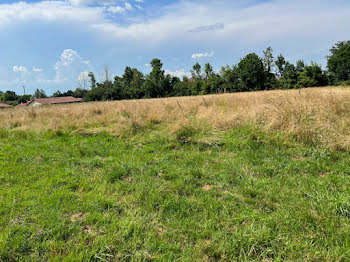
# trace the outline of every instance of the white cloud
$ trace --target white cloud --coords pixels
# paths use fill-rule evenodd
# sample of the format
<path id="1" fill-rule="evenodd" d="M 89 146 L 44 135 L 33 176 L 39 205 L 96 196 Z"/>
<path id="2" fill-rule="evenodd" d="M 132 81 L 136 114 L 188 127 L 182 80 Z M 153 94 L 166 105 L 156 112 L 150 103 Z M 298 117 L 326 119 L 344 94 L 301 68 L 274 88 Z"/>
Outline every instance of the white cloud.
<path id="1" fill-rule="evenodd" d="M 143 3 L 145 1 L 143 0 L 134 0 L 139 3 Z"/>
<path id="2" fill-rule="evenodd" d="M 85 81 L 89 78 L 88 77 L 89 72 L 85 71 L 83 72 L 81 72 L 78 77 L 77 80 L 80 81 Z"/>
<path id="3" fill-rule="evenodd" d="M 115 13 L 122 12 L 119 7 L 112 8 L 115 1 L 101 0 L 72 0 L 68 1 L 45 1 L 33 3 L 19 2 L 11 4 L 0 4 L 0 27 L 31 21 L 41 21 L 53 23 L 71 23 L 82 29 L 104 34 L 108 40 L 127 41 L 134 41 L 143 45 L 150 45 L 154 46 L 166 43 L 181 42 L 185 38 L 187 43 L 196 44 L 205 42 L 212 43 L 264 43 L 268 41 L 283 41 L 287 44 L 299 40 L 312 49 L 322 41 L 327 42 L 341 39 L 346 38 L 348 30 L 347 26 L 350 22 L 350 3 L 340 0 L 331 1 L 321 0 L 310 0 L 306 2 L 302 0 L 274 0 L 258 4 L 252 4 L 256 1 L 213 1 L 193 2 L 185 0 L 167 7 L 163 14 L 155 18 L 140 18 L 127 25 L 117 24 L 110 20 L 105 12 L 106 8 Z M 125 11 L 133 8 L 129 2 L 125 2 Z M 200 31 L 200 34 L 189 33 L 190 29 Z M 198 26 L 205 20 L 208 26 Z"/>
<path id="4" fill-rule="evenodd" d="M 124 8 L 120 6 L 110 6 L 107 10 L 112 13 L 115 14 L 124 14 L 125 12 L 125 8 Z"/>
<path id="5" fill-rule="evenodd" d="M 169 70 L 165 70 L 165 73 L 170 75 L 173 76 L 181 78 L 184 76 L 189 76 L 187 77 L 191 76 L 191 73 L 190 72 L 186 72 L 185 69 L 182 69 L 173 71 Z"/>
<path id="6" fill-rule="evenodd" d="M 91 71 L 91 65 L 89 61 L 84 59 L 79 55 L 77 51 L 70 49 L 65 49 L 62 53 L 59 60 L 56 63 L 54 67 L 55 75 L 54 79 L 40 79 L 39 82 L 44 83 L 61 83 L 70 80 L 76 79 L 76 75 L 81 75 L 81 72 Z"/>
<path id="7" fill-rule="evenodd" d="M 214 56 L 214 52 L 212 50 L 210 53 L 204 52 L 206 53 L 196 53 L 191 55 L 192 59 L 196 59 L 205 58 L 212 57 Z"/>
<path id="8" fill-rule="evenodd" d="M 32 70 L 34 72 L 41 72 L 44 70 L 40 68 L 33 67 Z"/>
<path id="9" fill-rule="evenodd" d="M 23 73 L 28 71 L 26 67 L 22 66 L 13 66 L 13 71 L 16 72 L 22 72 Z"/>
<path id="10" fill-rule="evenodd" d="M 125 2 L 125 9 L 128 10 L 132 10 L 133 8 L 131 4 L 127 2 Z"/>
<path id="11" fill-rule="evenodd" d="M 224 24 L 222 23 L 216 23 L 216 24 L 200 26 L 190 30 L 188 31 L 191 32 L 196 33 L 208 31 L 213 31 L 217 30 L 224 29 Z"/>
<path id="12" fill-rule="evenodd" d="M 93 4 L 97 4 L 110 5 L 115 3 L 115 1 L 113 0 L 69 0 L 70 3 L 75 6 L 89 5 Z"/>

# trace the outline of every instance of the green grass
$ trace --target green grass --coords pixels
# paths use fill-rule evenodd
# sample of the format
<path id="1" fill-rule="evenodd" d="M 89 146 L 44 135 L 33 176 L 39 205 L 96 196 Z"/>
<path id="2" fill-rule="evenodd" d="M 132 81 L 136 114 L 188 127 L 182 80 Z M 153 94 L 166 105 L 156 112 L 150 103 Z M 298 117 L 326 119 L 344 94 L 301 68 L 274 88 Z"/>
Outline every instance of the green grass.
<path id="1" fill-rule="evenodd" d="M 0 261 L 220 261 L 350 261 L 350 154 L 304 145 L 275 134 L 266 134 L 250 127 L 242 127 L 220 135 L 214 139 L 207 139 L 192 128 L 181 129 L 174 135 L 166 135 L 162 132 L 145 130 L 128 138 L 118 138 L 105 133 L 94 135 L 85 135 L 56 132 L 35 133 L 31 132 L 0 131 Z"/>

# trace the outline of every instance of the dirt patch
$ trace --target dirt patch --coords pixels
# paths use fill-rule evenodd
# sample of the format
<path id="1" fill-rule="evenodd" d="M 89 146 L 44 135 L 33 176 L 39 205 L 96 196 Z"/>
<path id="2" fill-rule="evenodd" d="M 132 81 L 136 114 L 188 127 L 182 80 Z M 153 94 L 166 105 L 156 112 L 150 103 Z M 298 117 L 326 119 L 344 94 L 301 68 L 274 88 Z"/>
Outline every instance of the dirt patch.
<path id="1" fill-rule="evenodd" d="M 290 158 L 293 160 L 299 161 L 303 161 L 307 160 L 307 158 L 303 156 L 299 155 L 294 155 Z"/>
<path id="2" fill-rule="evenodd" d="M 209 191 L 215 187 L 211 185 L 204 185 L 204 187 L 203 185 L 201 189 L 204 191 Z"/>
<path id="3" fill-rule="evenodd" d="M 317 175 L 322 178 L 327 178 L 328 176 L 328 174 L 322 173 L 318 173 Z"/>
<path id="4" fill-rule="evenodd" d="M 77 213 L 70 216 L 71 223 L 72 222 L 77 222 L 79 220 L 83 219 L 86 215 L 86 213 L 82 212 L 78 213 Z"/>
<path id="5" fill-rule="evenodd" d="M 84 233 L 92 235 L 95 235 L 95 231 L 94 231 L 92 226 L 91 225 L 87 225 L 85 226 L 83 232 L 84 230 Z"/>
<path id="6" fill-rule="evenodd" d="M 133 178 L 131 177 L 127 177 L 123 180 L 130 183 L 133 182 Z"/>

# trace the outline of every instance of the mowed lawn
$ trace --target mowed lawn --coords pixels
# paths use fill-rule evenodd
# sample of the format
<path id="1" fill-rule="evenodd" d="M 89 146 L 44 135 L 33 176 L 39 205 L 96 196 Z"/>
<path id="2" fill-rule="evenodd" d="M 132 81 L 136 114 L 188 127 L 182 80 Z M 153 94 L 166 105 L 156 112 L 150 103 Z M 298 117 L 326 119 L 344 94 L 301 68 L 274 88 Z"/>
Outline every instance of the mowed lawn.
<path id="1" fill-rule="evenodd" d="M 268 134 L 251 127 L 243 126 L 216 135 L 214 140 L 199 136 L 191 129 L 180 130 L 175 137 L 152 129 L 127 138 L 120 138 L 103 132 L 96 135 L 47 131 L 38 132 L 26 131 L 0 131 L 0 261 L 283 261 L 350 261 L 350 156 L 348 152 L 334 151 L 298 143 L 277 134 Z"/>

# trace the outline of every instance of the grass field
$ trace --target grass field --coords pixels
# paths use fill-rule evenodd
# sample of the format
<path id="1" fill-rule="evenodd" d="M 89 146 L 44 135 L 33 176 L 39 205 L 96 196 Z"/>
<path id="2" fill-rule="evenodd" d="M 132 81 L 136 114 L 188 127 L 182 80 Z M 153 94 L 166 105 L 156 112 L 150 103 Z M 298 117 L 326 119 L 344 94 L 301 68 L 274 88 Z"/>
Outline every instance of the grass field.
<path id="1" fill-rule="evenodd" d="M 350 88 L 331 88 L 233 94 L 199 97 L 92 103 L 64 106 L 55 106 L 32 109 L 25 108 L 0 111 L 0 241 L 0 261 L 283 261 L 350 261 L 350 157 L 349 148 L 350 128 Z"/>

